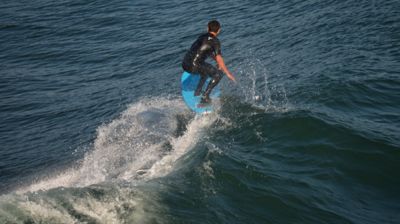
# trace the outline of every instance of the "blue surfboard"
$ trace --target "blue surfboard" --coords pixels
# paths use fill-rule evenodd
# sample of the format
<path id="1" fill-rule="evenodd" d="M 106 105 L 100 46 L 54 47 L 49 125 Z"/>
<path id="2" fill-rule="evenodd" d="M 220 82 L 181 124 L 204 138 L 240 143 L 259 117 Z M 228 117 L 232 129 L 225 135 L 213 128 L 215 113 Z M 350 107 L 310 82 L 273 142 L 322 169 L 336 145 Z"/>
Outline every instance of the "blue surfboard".
<path id="1" fill-rule="evenodd" d="M 220 89 L 218 84 L 212 91 L 210 97 L 212 100 L 212 104 L 200 104 L 201 96 L 194 96 L 194 93 L 200 80 L 200 75 L 194 74 L 189 73 L 185 71 L 181 77 L 181 90 L 183 99 L 186 104 L 190 109 L 198 114 L 202 114 L 209 113 L 213 112 L 215 108 L 214 107 L 215 102 L 219 99 L 220 95 Z M 209 77 L 206 82 L 203 86 L 203 93 L 211 80 Z"/>

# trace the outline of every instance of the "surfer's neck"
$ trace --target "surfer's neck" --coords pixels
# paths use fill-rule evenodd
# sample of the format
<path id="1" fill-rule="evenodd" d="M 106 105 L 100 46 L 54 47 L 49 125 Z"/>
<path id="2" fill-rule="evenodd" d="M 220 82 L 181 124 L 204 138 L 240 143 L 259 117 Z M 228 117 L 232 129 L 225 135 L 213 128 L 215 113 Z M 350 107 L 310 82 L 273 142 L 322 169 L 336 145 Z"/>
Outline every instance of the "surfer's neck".
<path id="1" fill-rule="evenodd" d="M 216 32 L 210 32 L 208 33 L 214 37 L 217 37 L 218 33 Z"/>
<path id="2" fill-rule="evenodd" d="M 208 30 L 208 33 L 214 37 L 217 37 L 221 30 L 220 28 L 219 30 L 215 32 L 216 31 L 210 31 L 208 28 L 207 32 Z"/>

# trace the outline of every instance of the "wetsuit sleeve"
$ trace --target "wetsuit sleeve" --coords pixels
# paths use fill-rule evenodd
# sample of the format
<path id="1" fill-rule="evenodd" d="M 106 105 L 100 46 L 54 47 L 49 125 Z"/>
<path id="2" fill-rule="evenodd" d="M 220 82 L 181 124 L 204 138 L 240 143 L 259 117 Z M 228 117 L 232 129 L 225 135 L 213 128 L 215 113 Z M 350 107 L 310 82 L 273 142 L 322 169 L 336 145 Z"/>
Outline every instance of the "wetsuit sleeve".
<path id="1" fill-rule="evenodd" d="M 219 40 L 217 39 L 216 38 L 213 44 L 214 53 L 213 51 L 214 55 L 214 56 L 221 55 L 222 55 L 221 49 L 221 45 Z"/>

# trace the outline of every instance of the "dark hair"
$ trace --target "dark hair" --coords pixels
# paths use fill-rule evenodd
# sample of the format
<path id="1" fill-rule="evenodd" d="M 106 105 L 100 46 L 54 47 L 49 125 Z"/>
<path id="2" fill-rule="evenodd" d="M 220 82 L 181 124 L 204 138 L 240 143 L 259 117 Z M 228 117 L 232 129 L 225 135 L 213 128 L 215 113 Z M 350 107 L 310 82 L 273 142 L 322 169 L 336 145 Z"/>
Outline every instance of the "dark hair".
<path id="1" fill-rule="evenodd" d="M 217 32 L 220 28 L 220 24 L 217 20 L 213 20 L 208 22 L 208 26 L 209 32 Z"/>

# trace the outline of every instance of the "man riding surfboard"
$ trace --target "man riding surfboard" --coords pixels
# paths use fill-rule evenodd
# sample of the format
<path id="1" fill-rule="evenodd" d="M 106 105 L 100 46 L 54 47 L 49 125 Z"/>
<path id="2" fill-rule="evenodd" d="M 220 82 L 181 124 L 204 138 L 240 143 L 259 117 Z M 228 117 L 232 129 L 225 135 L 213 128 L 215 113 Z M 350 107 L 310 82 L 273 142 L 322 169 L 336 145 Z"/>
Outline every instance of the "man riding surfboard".
<path id="1" fill-rule="evenodd" d="M 190 49 L 186 54 L 183 60 L 182 65 L 183 69 L 187 72 L 200 75 L 201 77 L 194 94 L 196 96 L 200 96 L 204 84 L 208 77 L 212 78 L 202 96 L 201 103 L 211 103 L 210 94 L 212 90 L 219 82 L 223 76 L 224 72 L 232 81 L 236 82 L 235 78 L 229 71 L 226 66 L 222 57 L 221 51 L 221 47 L 220 42 L 217 37 L 221 30 L 219 21 L 213 20 L 208 23 L 208 32 L 199 36 L 197 40 L 193 43 Z M 219 70 L 218 68 L 204 61 L 209 57 L 213 58 L 217 62 Z"/>

